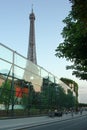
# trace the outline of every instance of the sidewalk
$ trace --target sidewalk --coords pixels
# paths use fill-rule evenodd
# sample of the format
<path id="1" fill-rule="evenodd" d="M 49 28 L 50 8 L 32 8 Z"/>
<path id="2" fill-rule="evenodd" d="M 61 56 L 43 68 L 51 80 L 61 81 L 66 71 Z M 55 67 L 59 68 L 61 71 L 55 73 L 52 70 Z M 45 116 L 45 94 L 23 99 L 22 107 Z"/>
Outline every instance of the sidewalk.
<path id="1" fill-rule="evenodd" d="M 39 125 L 45 124 L 53 122 L 62 121 L 74 118 L 81 116 L 80 114 L 74 114 L 73 118 L 71 115 L 72 114 L 65 114 L 61 117 L 50 117 L 46 116 L 36 117 L 23 118 L 13 119 L 6 119 L 0 120 L 0 130 L 19 130 L 20 129 L 21 130 L 22 128 L 33 127 Z M 81 115 L 86 115 L 87 113 L 87 112 L 83 112 L 83 114 Z"/>

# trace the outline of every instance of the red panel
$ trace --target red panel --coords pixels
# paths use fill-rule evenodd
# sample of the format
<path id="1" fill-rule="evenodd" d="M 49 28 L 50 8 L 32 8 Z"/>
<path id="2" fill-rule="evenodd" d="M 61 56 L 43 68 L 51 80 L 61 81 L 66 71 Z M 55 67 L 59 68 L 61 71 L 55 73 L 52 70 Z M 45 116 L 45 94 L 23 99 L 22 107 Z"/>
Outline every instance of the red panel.
<path id="1" fill-rule="evenodd" d="M 16 87 L 16 97 L 22 97 L 22 89 L 18 87 Z"/>

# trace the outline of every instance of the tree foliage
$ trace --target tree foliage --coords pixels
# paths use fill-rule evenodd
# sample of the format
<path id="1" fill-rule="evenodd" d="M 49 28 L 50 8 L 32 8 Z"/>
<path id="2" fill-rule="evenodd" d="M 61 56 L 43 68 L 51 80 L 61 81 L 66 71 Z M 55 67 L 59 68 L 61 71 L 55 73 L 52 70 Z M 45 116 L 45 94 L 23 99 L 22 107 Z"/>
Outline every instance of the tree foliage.
<path id="1" fill-rule="evenodd" d="M 9 106 L 11 103 L 11 84 L 9 80 L 5 83 L 4 81 L 0 87 L 0 103 L 3 104 L 4 104 L 5 108 L 5 110 L 9 110 Z"/>
<path id="2" fill-rule="evenodd" d="M 78 104 L 78 84 L 74 81 L 70 79 L 64 78 L 62 77 L 60 80 L 64 82 L 66 84 L 72 89 L 73 89 L 74 93 L 75 91 L 76 97 L 71 98 L 73 96 L 69 97 L 73 100 L 72 101 L 75 105 L 77 110 Z M 71 94 L 67 95 L 70 96 L 70 95 Z M 75 100 L 73 99 L 75 98 Z M 67 96 L 67 98 L 68 98 L 68 97 Z M 74 101 L 76 102 L 73 102 Z"/>
<path id="3" fill-rule="evenodd" d="M 78 96 L 78 84 L 74 81 L 70 79 L 64 78 L 62 77 L 60 80 L 62 81 L 69 86 L 70 86 L 71 90 L 73 86 L 74 93 L 75 91 L 77 98 Z"/>
<path id="4" fill-rule="evenodd" d="M 81 1 L 83 0 L 70 0 L 72 3 L 72 9 L 68 16 L 62 21 L 67 25 L 63 28 L 63 29 L 62 33 L 61 33 L 64 39 L 64 42 L 59 44 L 59 45 L 55 51 L 56 51 L 56 54 L 54 54 L 60 58 L 63 57 L 61 58 L 66 58 L 66 60 L 70 60 L 73 64 L 71 66 L 67 66 L 66 69 L 73 69 L 73 70 L 72 74 L 82 79 L 87 80 L 87 54 L 86 56 L 87 50 L 87 12 L 86 14 L 87 8 L 87 0 Z"/>
<path id="5" fill-rule="evenodd" d="M 54 108 L 60 109 L 66 107 L 66 108 L 75 107 L 76 101 L 76 99 L 73 95 L 72 91 L 70 89 L 69 91 L 66 95 L 65 91 L 59 84 L 53 83 L 47 79 L 44 79 L 43 82 L 41 96 L 41 101 L 43 102 L 41 102 L 43 106 L 43 108 L 50 109 L 56 109 Z"/>

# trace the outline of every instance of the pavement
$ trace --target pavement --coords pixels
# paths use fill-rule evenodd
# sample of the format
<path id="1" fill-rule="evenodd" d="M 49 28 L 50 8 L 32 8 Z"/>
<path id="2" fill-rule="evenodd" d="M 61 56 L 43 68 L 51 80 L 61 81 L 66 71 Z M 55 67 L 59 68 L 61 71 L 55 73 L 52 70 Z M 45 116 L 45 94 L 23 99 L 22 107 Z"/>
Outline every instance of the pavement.
<path id="1" fill-rule="evenodd" d="M 87 112 L 85 110 L 82 114 L 82 115 L 79 114 L 81 113 L 75 114 L 73 114 L 73 117 L 71 113 L 67 114 L 63 114 L 63 116 L 61 117 L 52 117 L 44 116 L 32 117 L 22 118 L 8 119 L 0 119 L 0 130 L 22 130 L 23 128 L 27 128 L 37 126 L 46 124 L 55 122 L 68 120 L 77 118 L 81 116 L 86 116 L 87 116 Z"/>

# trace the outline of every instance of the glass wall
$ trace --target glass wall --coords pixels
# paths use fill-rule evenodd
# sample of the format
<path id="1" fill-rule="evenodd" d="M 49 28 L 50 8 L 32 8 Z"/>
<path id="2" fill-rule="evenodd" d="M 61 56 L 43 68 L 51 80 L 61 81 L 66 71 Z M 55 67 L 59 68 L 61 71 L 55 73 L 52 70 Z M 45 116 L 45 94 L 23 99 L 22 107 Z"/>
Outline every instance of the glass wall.
<path id="1" fill-rule="evenodd" d="M 54 75 L 43 68 L 39 66 L 34 64 L 26 58 L 23 56 L 19 54 L 13 50 L 7 47 L 0 43 L 0 87 L 1 91 L 0 92 L 0 97 L 5 91 L 2 90 L 8 90 L 7 92 L 9 93 L 9 89 L 11 90 L 10 92 L 11 98 L 13 94 L 13 96 L 12 100 L 9 96 L 10 99 L 8 100 L 10 101 L 9 104 L 13 104 L 14 107 L 14 104 L 17 109 L 19 107 L 16 105 L 22 104 L 23 108 L 25 108 L 25 106 L 29 108 L 31 107 L 31 103 L 33 108 L 35 104 L 37 108 L 39 106 L 41 108 L 42 105 L 43 107 L 43 99 L 44 101 L 44 106 L 48 108 L 50 104 L 46 103 L 50 100 L 52 104 L 52 102 L 49 98 L 48 95 L 50 95 L 49 93 L 47 96 L 47 92 L 53 94 L 53 91 L 54 93 L 56 89 L 54 88 L 58 87 L 58 83 L 59 84 L 66 90 L 67 93 L 67 89 L 69 89 L 70 88 L 66 85 L 55 76 Z M 25 99 L 28 99 L 26 103 L 25 100 Z M 8 87 L 7 89 L 6 87 L 6 83 Z M 9 81 L 10 83 L 10 88 L 9 85 Z M 49 86 L 51 86 L 51 90 L 50 88 Z M 54 103 L 53 105 L 55 106 Z M 37 103 L 38 105 L 37 107 Z M 52 95 L 51 96 L 52 98 Z"/>
<path id="2" fill-rule="evenodd" d="M 34 87 L 35 91 L 41 91 L 41 87 L 43 82 L 43 78 L 48 79 L 49 77 L 49 81 L 50 81 L 54 83 L 61 84 L 62 87 L 63 85 L 64 89 L 70 88 L 66 85 L 55 76 L 54 75 L 43 68 L 39 66 L 32 63 L 31 61 L 27 60 L 28 59 L 24 57 L 15 51 L 7 47 L 0 43 L 0 73 L 3 74 L 8 74 L 8 72 L 11 77 L 13 72 L 14 74 L 15 79 L 18 78 L 16 79 L 24 80 L 28 82 L 32 82 L 32 83 Z M 9 72 L 10 70 L 10 74 Z"/>

